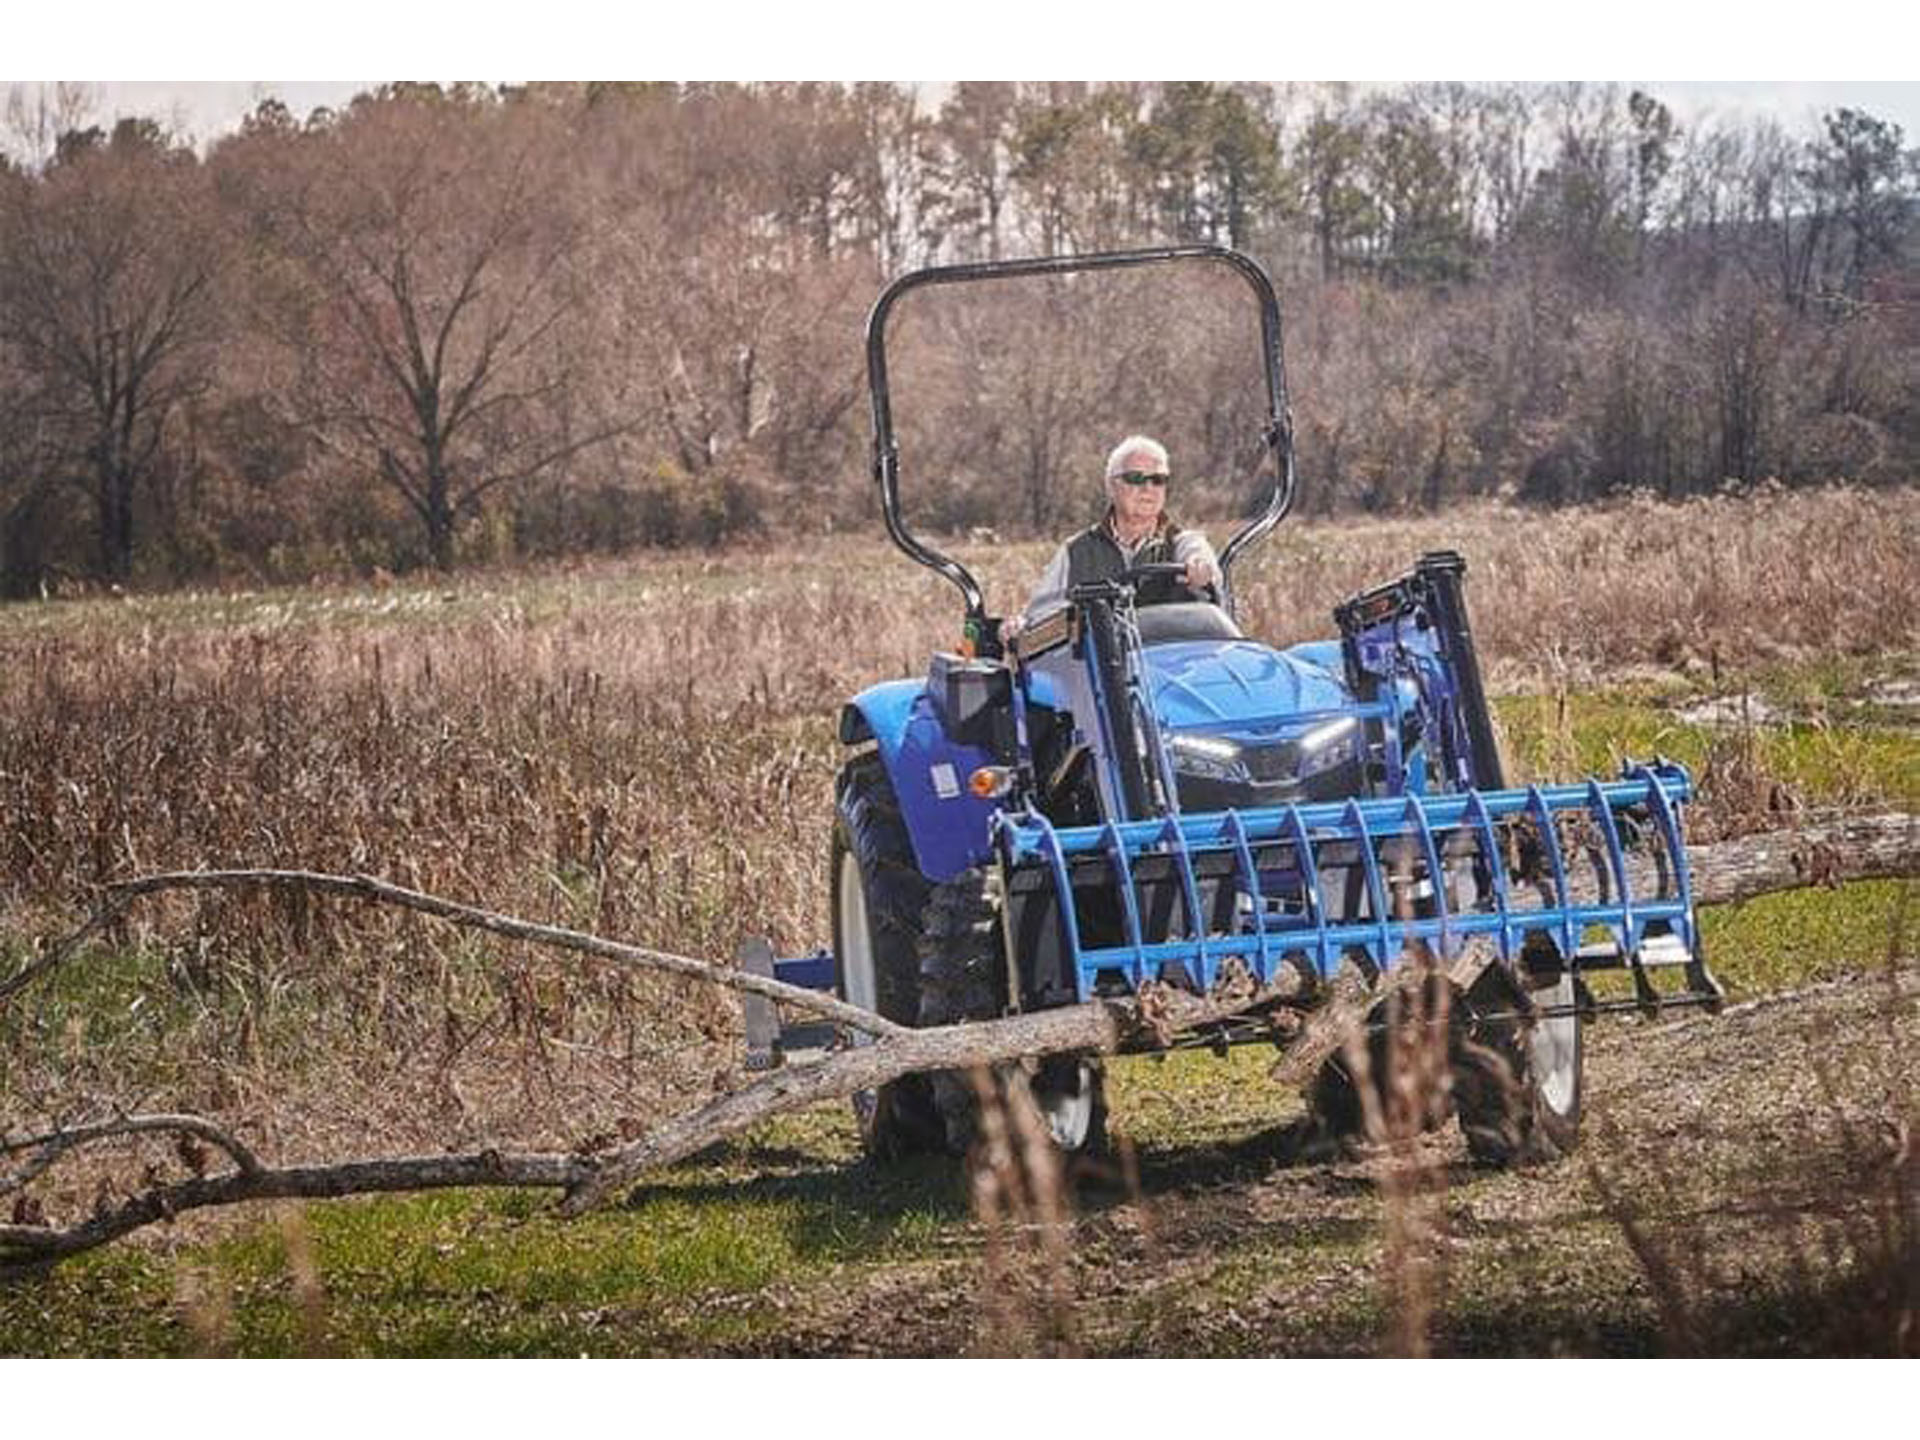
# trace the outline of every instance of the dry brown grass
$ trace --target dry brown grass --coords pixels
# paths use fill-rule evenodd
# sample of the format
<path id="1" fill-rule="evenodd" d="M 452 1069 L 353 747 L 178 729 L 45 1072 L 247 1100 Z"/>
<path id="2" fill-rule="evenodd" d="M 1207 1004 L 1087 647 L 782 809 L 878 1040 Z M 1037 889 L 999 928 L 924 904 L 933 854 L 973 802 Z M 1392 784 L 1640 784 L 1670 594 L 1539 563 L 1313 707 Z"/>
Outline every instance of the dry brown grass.
<path id="1" fill-rule="evenodd" d="M 1072 1295 L 1071 1255 L 1074 1207 L 1059 1152 L 1017 1066 L 998 1080 L 982 1068 L 970 1076 L 979 1101 L 979 1137 L 968 1159 L 972 1212 L 984 1230 L 983 1316 L 976 1354 L 1068 1356 L 1077 1352 Z"/>
<path id="2" fill-rule="evenodd" d="M 1762 491 L 1670 505 L 1639 497 L 1608 506 L 1546 512 L 1472 506 L 1440 516 L 1282 531 L 1241 580 L 1242 597 L 1259 633 L 1286 643 L 1328 633 L 1330 601 L 1380 579 L 1384 571 L 1429 548 L 1453 548 L 1466 556 L 1476 633 L 1492 660 L 1497 684 L 1569 679 L 1581 685 L 1637 667 L 1732 667 L 1784 657 L 1865 654 L 1913 648 L 1920 619 L 1903 599 L 1920 583 L 1920 490 Z"/>

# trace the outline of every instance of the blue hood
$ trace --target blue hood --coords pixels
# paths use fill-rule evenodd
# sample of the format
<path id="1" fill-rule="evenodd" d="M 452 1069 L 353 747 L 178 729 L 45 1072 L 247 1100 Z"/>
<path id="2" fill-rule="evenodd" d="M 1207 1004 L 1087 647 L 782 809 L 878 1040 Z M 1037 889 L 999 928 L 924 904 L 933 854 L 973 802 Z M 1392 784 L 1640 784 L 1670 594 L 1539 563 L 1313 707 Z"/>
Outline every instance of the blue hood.
<path id="1" fill-rule="evenodd" d="M 1309 659 L 1294 651 L 1280 652 L 1249 640 L 1205 640 L 1159 644 L 1143 652 L 1156 711 L 1163 724 L 1174 729 L 1201 727 L 1217 730 L 1244 724 L 1249 730 L 1274 728 L 1257 722 L 1284 722 L 1298 713 L 1342 709 L 1353 702 L 1338 672 L 1323 667 L 1320 653 Z"/>

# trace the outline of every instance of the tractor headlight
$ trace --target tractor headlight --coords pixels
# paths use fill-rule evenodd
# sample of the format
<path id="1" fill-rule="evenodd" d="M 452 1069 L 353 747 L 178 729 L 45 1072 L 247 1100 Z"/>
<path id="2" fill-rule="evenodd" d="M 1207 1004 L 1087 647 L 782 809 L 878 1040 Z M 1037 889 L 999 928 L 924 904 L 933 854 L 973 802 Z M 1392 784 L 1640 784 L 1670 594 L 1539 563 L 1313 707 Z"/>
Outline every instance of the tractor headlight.
<path id="1" fill-rule="evenodd" d="M 1196 777 L 1231 782 L 1245 782 L 1250 779 L 1242 754 L 1242 747 L 1234 741 L 1202 734 L 1175 734 L 1169 742 L 1173 765 L 1176 772 Z"/>
<path id="2" fill-rule="evenodd" d="M 1303 780 L 1350 763 L 1357 755 L 1360 730 L 1357 720 L 1348 718 L 1330 722 L 1306 733 L 1299 741 L 1298 779 Z"/>

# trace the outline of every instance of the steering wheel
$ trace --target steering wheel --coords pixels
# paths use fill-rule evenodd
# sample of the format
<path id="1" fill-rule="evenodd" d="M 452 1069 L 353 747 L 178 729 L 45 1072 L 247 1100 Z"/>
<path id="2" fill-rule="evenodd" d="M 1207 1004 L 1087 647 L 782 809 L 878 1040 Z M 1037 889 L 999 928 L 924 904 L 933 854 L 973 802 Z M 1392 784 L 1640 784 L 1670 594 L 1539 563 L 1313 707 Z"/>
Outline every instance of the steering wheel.
<path id="1" fill-rule="evenodd" d="M 1156 593 L 1150 604 L 1180 598 L 1179 594 L 1165 593 L 1171 589 L 1184 593 L 1186 597 L 1197 600 L 1205 599 L 1208 587 L 1191 587 L 1186 584 L 1187 565 L 1183 562 L 1148 562 L 1135 565 L 1107 578 L 1069 587 L 1068 598 L 1077 600 L 1097 597 L 1114 597 L 1124 592 L 1133 593 L 1137 600 L 1140 591 L 1150 589 Z"/>
<path id="2" fill-rule="evenodd" d="M 1147 562 L 1130 567 L 1115 578 L 1115 583 L 1137 587 L 1150 580 L 1161 579 L 1184 583 L 1188 566 L 1183 562 Z"/>

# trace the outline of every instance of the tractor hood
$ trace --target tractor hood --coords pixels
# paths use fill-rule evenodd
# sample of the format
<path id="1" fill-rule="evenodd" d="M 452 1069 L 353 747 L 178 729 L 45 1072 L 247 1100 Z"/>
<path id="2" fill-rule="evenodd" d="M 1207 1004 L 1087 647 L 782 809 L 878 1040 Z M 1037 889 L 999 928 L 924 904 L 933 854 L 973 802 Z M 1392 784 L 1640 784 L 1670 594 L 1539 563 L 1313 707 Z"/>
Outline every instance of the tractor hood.
<path id="1" fill-rule="evenodd" d="M 1288 720 L 1300 713 L 1344 709 L 1352 700 L 1337 670 L 1326 668 L 1332 646 L 1300 647 L 1310 653 L 1282 652 L 1250 640 L 1205 640 L 1165 643 L 1148 647 L 1143 653 L 1156 714 L 1167 729 L 1205 728 L 1215 730 L 1243 727 L 1252 734 L 1283 728 Z"/>

